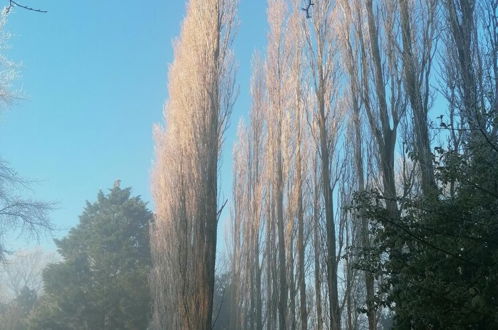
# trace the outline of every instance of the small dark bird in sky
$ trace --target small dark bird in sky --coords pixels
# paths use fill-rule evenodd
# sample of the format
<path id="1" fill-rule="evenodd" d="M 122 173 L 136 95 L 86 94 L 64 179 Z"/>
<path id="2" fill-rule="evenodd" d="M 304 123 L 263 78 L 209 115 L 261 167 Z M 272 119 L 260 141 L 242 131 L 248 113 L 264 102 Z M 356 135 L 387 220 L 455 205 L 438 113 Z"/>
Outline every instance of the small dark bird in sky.
<path id="1" fill-rule="evenodd" d="M 311 2 L 311 0 L 309 0 L 307 5 L 305 5 L 307 6 L 300 9 L 306 12 L 306 18 L 311 18 L 310 11 L 311 7 L 314 6 L 314 3 Z"/>
<path id="2" fill-rule="evenodd" d="M 444 129 L 448 128 L 449 126 L 444 122 L 443 121 L 443 117 L 445 116 L 441 115 L 436 117 L 438 120 L 439 118 L 440 123 L 440 127 Z"/>

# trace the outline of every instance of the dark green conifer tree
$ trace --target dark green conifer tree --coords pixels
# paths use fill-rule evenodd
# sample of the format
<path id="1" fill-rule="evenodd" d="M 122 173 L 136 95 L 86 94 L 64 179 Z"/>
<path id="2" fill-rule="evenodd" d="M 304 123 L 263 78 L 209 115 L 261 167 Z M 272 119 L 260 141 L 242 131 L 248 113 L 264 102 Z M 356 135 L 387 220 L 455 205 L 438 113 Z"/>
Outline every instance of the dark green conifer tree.
<path id="1" fill-rule="evenodd" d="M 99 192 L 96 202 L 87 204 L 77 227 L 71 229 L 67 237 L 55 241 L 63 261 L 59 263 L 49 265 L 44 272 L 43 276 L 45 292 L 31 318 L 31 328 L 48 330 L 65 329 L 147 329 L 151 310 L 148 277 L 151 262 L 149 244 L 149 225 L 152 218 L 152 214 L 140 197 L 132 197 L 130 188 L 121 189 L 117 183 L 108 194 Z"/>

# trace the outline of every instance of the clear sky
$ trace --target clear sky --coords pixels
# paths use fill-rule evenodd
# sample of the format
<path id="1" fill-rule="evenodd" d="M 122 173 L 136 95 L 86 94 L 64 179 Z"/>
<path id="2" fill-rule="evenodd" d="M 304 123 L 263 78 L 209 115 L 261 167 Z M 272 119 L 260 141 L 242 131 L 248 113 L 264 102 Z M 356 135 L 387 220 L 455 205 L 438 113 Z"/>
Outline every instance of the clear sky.
<path id="1" fill-rule="evenodd" d="M 21 64 L 20 77 L 16 84 L 25 98 L 0 115 L 0 157 L 8 162 L 23 177 L 38 181 L 33 186 L 33 196 L 38 199 L 57 203 L 57 209 L 51 214 L 53 222 L 58 228 L 53 236 L 61 237 L 76 224 L 87 200 L 94 201 L 99 190 L 110 189 L 116 179 L 122 179 L 122 186 L 131 186 L 134 193 L 151 202 L 150 185 L 150 171 L 153 159 L 152 125 L 162 121 L 162 109 L 167 96 L 167 71 L 173 55 L 172 41 L 177 37 L 185 11 L 185 0 L 139 1 L 122 0 L 96 1 L 25 0 L 20 3 L 47 10 L 47 15 L 16 9 L 9 16 L 7 29 L 12 35 L 7 53 L 9 58 Z M 249 87 L 252 54 L 257 50 L 263 51 L 266 34 L 266 0 L 240 0 L 239 13 L 240 22 L 234 46 L 239 68 L 237 78 L 240 90 L 227 135 L 222 158 L 221 181 L 222 199 L 230 198 L 232 176 L 231 151 L 239 119 L 247 115 L 250 106 Z M 37 244 L 11 237 L 11 249 Z M 50 249 L 55 248 L 50 237 L 40 243 Z M 223 218 L 227 218 L 229 211 L 226 207 Z M 225 238 L 220 230 L 220 239 Z"/>

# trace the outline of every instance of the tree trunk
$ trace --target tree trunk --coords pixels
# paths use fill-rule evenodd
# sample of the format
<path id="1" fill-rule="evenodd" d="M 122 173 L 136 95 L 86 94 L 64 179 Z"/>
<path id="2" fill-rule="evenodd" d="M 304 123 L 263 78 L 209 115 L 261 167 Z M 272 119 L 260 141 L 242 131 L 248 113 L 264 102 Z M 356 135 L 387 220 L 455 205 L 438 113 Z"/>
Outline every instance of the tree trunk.
<path id="1" fill-rule="evenodd" d="M 300 308 L 301 330 L 307 330 L 307 317 L 306 294 L 306 287 L 304 269 L 305 258 L 304 239 L 304 216 L 302 194 L 302 184 L 301 151 L 300 144 L 298 147 L 297 173 L 298 197 L 298 238 L 297 242 L 298 258 L 298 281 L 300 297 Z"/>
<path id="2" fill-rule="evenodd" d="M 435 183 L 434 174 L 428 129 L 427 116 L 428 109 L 424 105 L 415 67 L 415 59 L 412 50 L 412 32 L 410 24 L 410 15 L 407 0 L 400 0 L 401 21 L 401 25 L 403 45 L 403 63 L 405 88 L 413 111 L 415 133 L 414 148 L 419 159 L 421 174 L 421 183 L 422 191 L 425 196 L 429 196 L 435 193 L 437 188 Z M 427 43 L 421 47 L 431 47 Z M 430 67 L 424 68 L 430 72 Z M 430 62 L 425 65 L 430 66 Z M 417 74 L 427 74 L 424 72 Z M 430 48 L 427 52 L 431 53 Z"/>
<path id="3" fill-rule="evenodd" d="M 319 185 L 317 175 L 317 160 L 315 160 L 314 165 L 314 180 L 313 221 L 314 219 L 313 228 L 314 258 L 314 270 L 315 292 L 315 299 L 317 318 L 317 330 L 322 330 L 323 328 L 322 303 L 321 292 L 321 278 L 320 255 L 320 249 L 321 249 L 319 229 L 320 227 L 319 204 Z"/>
<path id="4" fill-rule="evenodd" d="M 327 279 L 329 295 L 329 304 L 331 324 L 331 329 L 340 330 L 341 326 L 339 304 L 338 298 L 337 275 L 336 248 L 336 236 L 334 218 L 333 200 L 332 191 L 330 184 L 330 166 L 329 162 L 330 152 L 328 145 L 327 132 L 325 122 L 324 96 L 321 94 L 318 99 L 319 107 L 319 123 L 320 143 L 321 157 L 322 193 L 323 193 L 326 222 L 327 256 Z"/>

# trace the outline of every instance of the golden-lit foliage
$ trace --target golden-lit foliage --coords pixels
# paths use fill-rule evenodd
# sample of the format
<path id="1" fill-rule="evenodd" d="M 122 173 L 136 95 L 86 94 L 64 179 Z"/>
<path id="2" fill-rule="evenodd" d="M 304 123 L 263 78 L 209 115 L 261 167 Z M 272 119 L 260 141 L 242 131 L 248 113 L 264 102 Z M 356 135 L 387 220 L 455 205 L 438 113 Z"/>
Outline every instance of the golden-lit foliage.
<path id="1" fill-rule="evenodd" d="M 251 96 L 250 124 L 240 124 L 233 152 L 233 194 L 228 291 L 229 329 L 378 329 L 387 313 L 376 301 L 383 279 L 374 277 L 372 272 L 356 267 L 364 252 L 373 249 L 375 232 L 363 208 L 351 210 L 354 192 L 375 189 L 385 198 L 380 203 L 392 221 L 399 219 L 404 210 L 397 196 L 429 197 L 437 186 L 434 174 L 429 113 L 434 95 L 434 66 L 440 27 L 447 25 L 443 35 L 448 58 L 441 60 L 451 112 L 460 115 L 460 124 L 479 127 L 480 113 L 473 119 L 468 112 L 472 101 L 485 108 L 496 107 L 496 85 L 479 77 L 482 72 L 491 72 L 496 61 L 496 46 L 490 42 L 496 24 L 491 1 L 477 7 L 456 6 L 455 1 L 417 0 L 268 0 L 268 30 L 265 56 L 254 60 Z M 229 47 L 236 3 L 228 1 L 190 1 L 180 38 L 175 45 L 175 59 L 170 70 L 169 101 L 165 109 L 166 129 L 156 128 L 157 154 L 153 178 L 157 212 L 154 236 L 155 269 L 152 278 L 156 286 L 156 325 L 165 328 L 204 329 L 210 311 L 214 266 L 214 244 L 208 237 L 215 237 L 217 212 L 216 199 L 218 156 L 233 97 L 233 66 Z M 463 25 L 482 24 L 471 33 L 458 34 Z M 457 146 L 462 136 L 451 132 L 453 143 Z"/>
<path id="2" fill-rule="evenodd" d="M 356 328 L 362 326 L 377 330 L 380 320 L 373 300 L 377 286 L 372 275 L 353 268 L 358 251 L 372 246 L 369 224 L 361 212 L 350 212 L 342 207 L 351 203 L 353 192 L 377 189 L 387 198 L 385 202 L 391 218 L 397 218 L 402 210 L 394 199 L 400 192 L 405 196 L 430 195 L 434 187 L 428 114 L 433 102 L 434 61 L 443 8 L 438 1 L 354 0 L 326 0 L 314 1 L 268 0 L 268 33 L 264 64 L 254 66 L 251 124 L 240 128 L 234 154 L 232 282 L 232 297 L 241 307 L 235 310 L 232 329 L 282 328 Z M 368 313 L 364 318 L 357 312 L 360 306 Z M 481 33 L 489 39 L 491 27 Z M 450 33 L 449 44 L 459 42 Z M 455 2 L 447 0 L 446 7 L 451 9 Z M 408 152 L 417 157 L 409 160 Z"/>
<path id="3" fill-rule="evenodd" d="M 167 125 L 165 129 L 156 128 L 156 158 L 153 174 L 153 191 L 156 208 L 156 220 L 152 235 L 153 239 L 154 270 L 152 276 L 153 290 L 155 301 L 155 326 L 159 328 L 211 329 L 217 223 L 218 219 L 217 196 L 217 182 L 218 160 L 223 136 L 233 102 L 234 72 L 232 54 L 230 48 L 235 20 L 236 0 L 190 0 L 187 6 L 187 14 L 182 27 L 180 37 L 175 43 L 174 59 L 169 72 L 169 98 L 164 111 Z"/>

